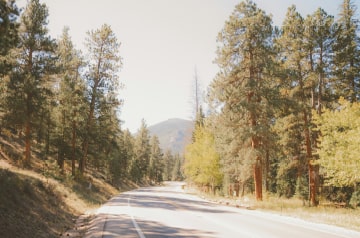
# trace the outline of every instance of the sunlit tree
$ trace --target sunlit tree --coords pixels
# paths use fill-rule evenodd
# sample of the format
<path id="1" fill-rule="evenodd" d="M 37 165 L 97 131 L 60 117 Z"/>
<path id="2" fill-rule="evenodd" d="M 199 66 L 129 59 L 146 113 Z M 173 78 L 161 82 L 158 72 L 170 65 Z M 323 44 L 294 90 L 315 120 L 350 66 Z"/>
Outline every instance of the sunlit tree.
<path id="1" fill-rule="evenodd" d="M 360 175 L 357 170 L 360 166 L 360 152 L 359 148 L 360 140 L 360 103 L 350 103 L 342 98 L 340 101 L 340 106 L 335 110 L 326 109 L 322 115 L 316 117 L 317 127 L 321 133 L 320 141 L 321 143 L 318 152 L 320 158 L 318 162 L 321 166 L 327 184 L 339 187 L 346 186 L 354 186 L 360 182 Z"/>
<path id="2" fill-rule="evenodd" d="M 16 5 L 14 0 L 0 0 L 0 32 L 0 81 L 4 75 L 11 69 L 11 63 L 13 60 L 9 54 L 9 51 L 17 46 L 18 40 L 18 26 L 19 26 L 18 22 L 19 10 Z"/>
<path id="3" fill-rule="evenodd" d="M 57 77 L 58 91 L 56 91 L 57 101 L 57 106 L 53 113 L 56 128 L 53 139 L 57 148 L 57 158 L 58 164 L 63 171 L 64 167 L 64 163 L 65 157 L 71 159 L 72 163 L 72 175 L 75 176 L 75 162 L 80 151 L 78 138 L 79 130 L 79 125 L 84 119 L 85 102 L 85 86 L 84 81 L 80 76 L 80 71 L 84 64 L 80 54 L 74 47 L 69 34 L 69 28 L 64 28 L 62 36 L 57 41 L 58 46 L 56 52 L 58 56 L 57 64 L 59 71 Z"/>
<path id="4" fill-rule="evenodd" d="M 120 45 L 114 33 L 109 25 L 104 24 L 100 29 L 90 31 L 87 33 L 86 44 L 88 52 L 87 58 L 88 60 L 88 67 L 86 71 L 86 80 L 88 88 L 88 99 L 89 103 L 87 111 L 86 127 L 84 135 L 83 146 L 83 155 L 79 162 L 79 169 L 80 173 L 84 172 L 88 155 L 89 145 L 93 128 L 95 125 L 94 121 L 97 116 L 101 115 L 100 111 L 101 111 L 100 105 L 106 104 L 108 99 L 112 101 L 108 103 L 115 103 L 116 99 L 115 96 L 120 85 L 118 79 L 118 75 L 121 65 L 121 58 L 119 54 L 119 49 Z"/>
<path id="5" fill-rule="evenodd" d="M 356 8 L 352 0 L 344 0 L 342 4 L 338 20 L 336 22 L 336 34 L 335 36 L 336 40 L 333 46 L 333 52 L 334 56 L 333 67 L 334 77 L 332 81 L 333 87 L 337 97 L 342 96 L 352 102 L 360 100 L 360 38 L 358 34 L 359 28 L 359 22 L 356 16 Z"/>
<path id="6" fill-rule="evenodd" d="M 211 91 L 212 101 L 218 104 L 219 116 L 216 123 L 222 136 L 221 145 L 228 155 L 223 156 L 224 167 L 234 167 L 234 160 L 240 160 L 242 165 L 241 173 L 249 174 L 249 170 L 252 170 L 257 200 L 262 200 L 262 174 L 266 143 L 269 130 L 269 117 L 271 112 L 273 92 L 271 85 L 273 81 L 272 73 L 273 71 L 272 60 L 273 52 L 272 47 L 273 31 L 271 18 L 252 1 L 245 1 L 238 4 L 218 37 L 219 46 L 216 61 L 220 68 L 219 72 L 211 85 Z"/>
<path id="7" fill-rule="evenodd" d="M 157 136 L 152 136 L 150 142 L 150 146 L 151 148 L 149 165 L 148 174 L 150 181 L 155 181 L 153 182 L 158 183 L 162 182 L 163 178 L 162 177 L 164 164 L 163 161 L 163 156 L 162 152 L 160 148 L 160 144 L 159 140 Z"/>
<path id="8" fill-rule="evenodd" d="M 7 112 L 5 116 L 6 121 L 17 128 L 24 131 L 25 137 L 25 149 L 24 164 L 30 166 L 31 150 L 31 144 L 35 130 L 41 126 L 39 124 L 41 115 L 48 110 L 47 105 L 47 100 L 51 93 L 49 81 L 50 75 L 54 73 L 54 41 L 49 37 L 47 26 L 48 10 L 45 4 L 41 4 L 38 0 L 31 0 L 26 7 L 24 12 L 21 17 L 21 21 L 19 31 L 19 45 L 16 52 L 17 63 L 14 69 L 7 87 L 5 105 Z"/>
<path id="9" fill-rule="evenodd" d="M 221 170 L 220 157 L 216 150 L 214 136 L 203 126 L 197 126 L 195 133 L 195 138 L 194 142 L 186 147 L 185 159 L 184 166 L 184 172 L 187 179 L 195 183 L 200 186 L 205 185 L 211 186 L 213 190 L 222 183 L 223 174 Z"/>
<path id="10" fill-rule="evenodd" d="M 140 127 L 135 137 L 134 144 L 133 157 L 130 163 L 130 174 L 132 178 L 135 182 L 140 182 L 147 179 L 151 153 L 150 141 L 150 137 L 148 129 L 146 124 L 144 120 L 143 119 Z"/>

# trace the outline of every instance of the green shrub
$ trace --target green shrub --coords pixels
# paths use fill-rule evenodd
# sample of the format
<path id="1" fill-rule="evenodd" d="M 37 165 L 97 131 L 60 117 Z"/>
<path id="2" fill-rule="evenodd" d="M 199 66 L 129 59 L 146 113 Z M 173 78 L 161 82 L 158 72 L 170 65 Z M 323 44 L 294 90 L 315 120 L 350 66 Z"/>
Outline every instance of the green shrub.
<path id="1" fill-rule="evenodd" d="M 353 193 L 350 200 L 350 205 L 354 207 L 360 207 L 360 190 L 358 190 L 354 192 Z"/>

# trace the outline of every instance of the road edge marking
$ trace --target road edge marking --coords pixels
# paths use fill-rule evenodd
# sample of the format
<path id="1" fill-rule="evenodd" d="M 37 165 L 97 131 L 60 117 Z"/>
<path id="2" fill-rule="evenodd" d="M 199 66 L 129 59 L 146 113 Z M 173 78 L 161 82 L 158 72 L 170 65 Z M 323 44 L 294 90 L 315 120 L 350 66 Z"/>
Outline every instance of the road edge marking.
<path id="1" fill-rule="evenodd" d="M 128 198 L 128 207 L 130 212 L 130 216 L 132 220 L 132 222 L 140 238 L 146 238 L 144 234 L 136 221 L 133 215 L 130 203 L 131 198 L 129 196 Z"/>

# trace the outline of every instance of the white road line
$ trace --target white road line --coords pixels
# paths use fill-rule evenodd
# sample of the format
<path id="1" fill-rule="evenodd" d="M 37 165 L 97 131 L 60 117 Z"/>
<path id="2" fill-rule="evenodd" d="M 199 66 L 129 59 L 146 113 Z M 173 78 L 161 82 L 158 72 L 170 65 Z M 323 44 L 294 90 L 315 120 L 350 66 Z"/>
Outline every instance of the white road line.
<path id="1" fill-rule="evenodd" d="M 130 199 L 132 198 L 128 197 L 128 206 L 130 214 L 130 216 L 132 220 L 132 222 L 134 226 L 135 227 L 138 234 L 140 238 L 146 238 L 144 234 L 137 223 L 133 215 L 130 203 Z"/>

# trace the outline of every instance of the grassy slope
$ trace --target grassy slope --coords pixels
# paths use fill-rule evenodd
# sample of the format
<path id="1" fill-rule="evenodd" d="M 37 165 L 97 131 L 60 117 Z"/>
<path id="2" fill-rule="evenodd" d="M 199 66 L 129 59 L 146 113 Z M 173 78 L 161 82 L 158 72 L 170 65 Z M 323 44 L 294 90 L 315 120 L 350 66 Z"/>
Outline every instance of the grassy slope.
<path id="1" fill-rule="evenodd" d="M 72 225 L 73 220 L 77 214 L 67 206 L 52 186 L 32 177 L 11 172 L 10 170 L 6 170 L 0 169 L 0 230 L 1 237 L 56 237 Z"/>
<path id="2" fill-rule="evenodd" d="M 96 208 L 101 204 L 105 202 L 111 197 L 120 191 L 108 184 L 103 178 L 104 176 L 98 172 L 94 171 L 85 175 L 84 179 L 79 181 L 75 181 L 68 176 L 59 174 L 54 161 L 50 160 L 44 161 L 34 158 L 32 164 L 32 170 L 21 169 L 17 165 L 16 159 L 21 153 L 22 146 L 15 141 L 9 142 L 8 138 L 0 137 L 0 237 L 4 238 L 11 237 L 23 238 L 34 237 L 58 237 L 66 231 L 74 226 L 74 222 L 79 215 Z M 88 186 L 91 181 L 91 188 Z"/>
<path id="3" fill-rule="evenodd" d="M 340 208 L 335 206 L 334 204 L 328 203 L 321 204 L 317 207 L 311 207 L 304 203 L 302 200 L 294 198 L 289 199 L 276 196 L 277 195 L 269 195 L 265 194 L 264 200 L 259 202 L 255 200 L 254 196 L 248 195 L 242 198 L 236 197 L 226 198 L 222 196 L 214 195 L 207 193 L 200 192 L 198 188 L 194 187 L 188 187 L 187 190 L 190 193 L 194 193 L 208 200 L 222 204 L 243 208 L 254 209 L 302 219 L 305 220 L 317 223 L 322 223 L 341 227 L 353 230 L 360 231 L 360 208 L 352 209 L 354 208 Z M 331 206 L 326 206 L 323 204 L 328 204 Z"/>

